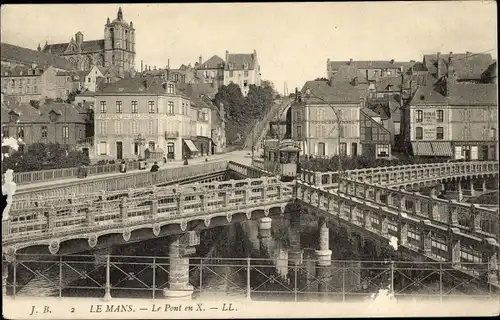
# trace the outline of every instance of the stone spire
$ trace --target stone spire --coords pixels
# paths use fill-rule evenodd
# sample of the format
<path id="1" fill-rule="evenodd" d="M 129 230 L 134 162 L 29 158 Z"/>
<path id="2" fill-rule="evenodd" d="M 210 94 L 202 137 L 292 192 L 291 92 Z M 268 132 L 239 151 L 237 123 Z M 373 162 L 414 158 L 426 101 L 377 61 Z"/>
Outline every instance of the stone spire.
<path id="1" fill-rule="evenodd" d="M 122 9 L 120 6 L 118 12 L 117 17 L 119 20 L 123 20 L 123 14 Z"/>

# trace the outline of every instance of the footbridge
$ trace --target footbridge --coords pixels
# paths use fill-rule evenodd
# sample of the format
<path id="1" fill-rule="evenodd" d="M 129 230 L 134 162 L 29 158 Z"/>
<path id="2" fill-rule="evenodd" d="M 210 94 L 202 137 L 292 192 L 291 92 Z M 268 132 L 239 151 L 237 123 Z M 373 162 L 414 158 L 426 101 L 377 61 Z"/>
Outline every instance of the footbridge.
<path id="1" fill-rule="evenodd" d="M 61 199 L 45 198 L 36 202 L 20 199 L 16 200 L 8 218 L 3 221 L 2 253 L 9 261 L 14 262 L 18 253 L 41 253 L 43 248 L 53 255 L 74 252 L 75 248 L 63 250 L 78 243 L 88 250 L 120 242 L 140 241 L 154 237 L 176 236 L 169 253 L 177 258 L 191 250 L 178 251 L 183 242 L 185 247 L 196 246 L 196 235 L 200 228 L 257 218 L 264 221 L 259 224 L 260 234 L 270 236 L 270 217 L 285 213 L 292 221 L 305 212 L 320 217 L 320 245 L 317 251 L 318 265 L 324 267 L 330 265 L 332 252 L 329 247 L 328 228 L 339 225 L 361 238 L 368 238 L 385 245 L 391 245 L 407 260 L 445 262 L 458 272 L 474 277 L 486 273 L 485 282 L 498 287 L 499 215 L 496 210 L 420 194 L 411 190 L 417 186 L 438 185 L 449 180 L 498 179 L 498 162 L 476 161 L 349 170 L 340 176 L 335 172 L 305 172 L 294 182 L 284 183 L 265 170 L 232 162 L 227 163 L 226 168 L 247 179 L 160 187 L 113 190 L 72 198 L 70 203 Z M 290 223 L 290 229 L 297 229 L 297 223 Z M 290 239 L 292 248 L 298 239 Z M 302 209 L 289 211 L 290 206 Z"/>

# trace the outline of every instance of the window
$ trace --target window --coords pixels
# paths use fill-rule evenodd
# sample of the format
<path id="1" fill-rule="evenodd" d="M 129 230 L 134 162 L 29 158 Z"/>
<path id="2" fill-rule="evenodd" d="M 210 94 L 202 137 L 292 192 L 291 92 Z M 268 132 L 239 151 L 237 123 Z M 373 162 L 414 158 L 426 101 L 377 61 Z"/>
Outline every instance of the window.
<path id="1" fill-rule="evenodd" d="M 302 135 L 302 126 L 297 126 L 297 138 L 300 139 L 301 139 Z"/>
<path id="2" fill-rule="evenodd" d="M 4 138 L 8 138 L 9 136 L 9 127 L 7 126 L 2 126 L 2 135 Z"/>
<path id="3" fill-rule="evenodd" d="M 248 80 L 244 80 L 244 87 L 247 87 L 248 85 Z"/>
<path id="4" fill-rule="evenodd" d="M 132 134 L 134 135 L 138 133 L 139 129 L 138 121 L 137 120 L 133 120 L 132 123 Z"/>
<path id="5" fill-rule="evenodd" d="M 148 107 L 149 113 L 153 113 L 156 111 L 154 110 L 155 106 L 154 101 L 148 101 Z"/>
<path id="6" fill-rule="evenodd" d="M 63 144 L 68 144 L 69 136 L 69 127 L 66 125 L 64 125 L 62 129 L 63 129 Z"/>
<path id="7" fill-rule="evenodd" d="M 84 137 L 84 130 L 83 129 L 79 129 L 79 139 L 83 139 Z"/>
<path id="8" fill-rule="evenodd" d="M 111 77 L 107 77 L 106 79 L 106 83 L 111 83 Z M 114 61 L 114 57 L 113 55 L 113 59 Z"/>
<path id="9" fill-rule="evenodd" d="M 175 73 L 177 74 L 174 74 L 174 79 L 175 81 L 179 81 L 179 74 Z"/>
<path id="10" fill-rule="evenodd" d="M 208 78 L 208 71 L 204 71 L 204 77 L 207 78 Z"/>
<path id="11" fill-rule="evenodd" d="M 115 120 L 115 134 L 120 135 L 123 133 L 123 125 L 122 121 L 118 120 Z"/>
<path id="12" fill-rule="evenodd" d="M 321 156 L 325 156 L 326 146 L 325 148 L 325 143 L 321 142 L 319 143 L 318 144 L 318 155 Z"/>
<path id="13" fill-rule="evenodd" d="M 444 136 L 444 128 L 442 127 L 437 127 L 437 132 L 436 139 L 441 140 L 443 140 Z"/>
<path id="14" fill-rule="evenodd" d="M 107 134 L 107 129 L 106 122 L 105 120 L 101 120 L 99 127 L 100 127 L 100 133 L 102 136 L 106 136 Z"/>
<path id="15" fill-rule="evenodd" d="M 417 127 L 416 130 L 416 140 L 422 140 L 423 138 L 423 131 L 422 127 Z"/>
<path id="16" fill-rule="evenodd" d="M 249 73 L 246 69 L 244 72 L 244 76 L 247 77 L 249 76 Z"/>
<path id="17" fill-rule="evenodd" d="M 340 143 L 340 154 L 342 155 L 346 155 L 347 151 L 347 144 L 345 143 Z"/>
<path id="18" fill-rule="evenodd" d="M 302 121 L 301 116 L 302 115 L 301 111 L 296 111 L 296 121 Z"/>
<path id="19" fill-rule="evenodd" d="M 389 145 L 377 145 L 377 156 L 380 157 L 388 157 L 389 155 Z"/>
<path id="20" fill-rule="evenodd" d="M 174 94 L 174 85 L 172 84 L 168 84 L 167 89 L 167 93 Z"/>
<path id="21" fill-rule="evenodd" d="M 352 143 L 351 150 L 351 155 L 356 156 L 357 156 L 357 143 Z"/>
<path id="22" fill-rule="evenodd" d="M 132 101 L 131 104 L 131 113 L 138 113 L 138 102 L 136 101 Z"/>
<path id="23" fill-rule="evenodd" d="M 444 120 L 444 115 L 443 110 L 437 110 L 437 122 L 443 122 Z"/>
<path id="24" fill-rule="evenodd" d="M 100 150 L 99 150 L 100 155 L 106 155 L 107 153 L 107 143 L 105 141 L 101 141 L 99 147 Z"/>
<path id="25" fill-rule="evenodd" d="M 174 110 L 174 102 L 172 101 L 168 101 L 168 112 L 169 114 L 173 114 L 175 113 Z"/>
<path id="26" fill-rule="evenodd" d="M 423 122 L 423 111 L 421 110 L 416 110 L 416 122 Z"/>
<path id="27" fill-rule="evenodd" d="M 137 155 L 139 154 L 139 143 L 135 142 L 137 143 L 134 143 L 134 154 Z"/>
<path id="28" fill-rule="evenodd" d="M 24 153 L 24 144 L 19 144 L 18 147 L 18 152 L 20 153 Z"/>
<path id="29" fill-rule="evenodd" d="M 371 127 L 366 127 L 365 130 L 365 140 L 369 140 L 367 141 L 373 140 L 372 129 Z"/>
<path id="30" fill-rule="evenodd" d="M 17 127 L 17 138 L 25 139 L 24 138 L 24 131 L 23 127 Z"/>
<path id="31" fill-rule="evenodd" d="M 316 128 L 316 137 L 324 137 L 325 135 L 325 126 L 323 125 L 317 125 Z"/>
<path id="32" fill-rule="evenodd" d="M 42 126 L 41 129 L 41 134 L 42 138 L 47 138 L 48 132 L 47 126 Z"/>
<path id="33" fill-rule="evenodd" d="M 91 82 L 91 78 L 89 77 L 88 76 L 87 82 L 90 83 Z"/>
<path id="34" fill-rule="evenodd" d="M 122 102 L 120 101 L 116 101 L 116 113 L 122 113 Z"/>
<path id="35" fill-rule="evenodd" d="M 495 128 L 491 128 L 489 134 L 490 141 L 491 140 L 496 140 L 496 132 Z"/>
<path id="36" fill-rule="evenodd" d="M 148 123 L 148 134 L 151 135 L 153 134 L 153 120 L 149 120 Z"/>
<path id="37" fill-rule="evenodd" d="M 106 113 L 106 101 L 101 101 L 100 104 L 100 112 L 102 113 Z"/>
<path id="38" fill-rule="evenodd" d="M 149 150 L 151 151 L 155 150 L 155 142 L 151 141 L 150 140 L 148 147 Z"/>
<path id="39" fill-rule="evenodd" d="M 229 72 L 229 77 L 233 77 L 233 75 L 234 75 L 232 70 L 230 71 Z"/>

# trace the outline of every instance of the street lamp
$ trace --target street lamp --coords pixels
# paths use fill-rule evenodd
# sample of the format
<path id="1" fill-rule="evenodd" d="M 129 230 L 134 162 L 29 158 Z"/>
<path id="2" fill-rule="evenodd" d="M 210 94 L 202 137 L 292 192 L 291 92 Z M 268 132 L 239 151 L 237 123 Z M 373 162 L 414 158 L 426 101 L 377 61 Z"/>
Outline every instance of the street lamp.
<path id="1" fill-rule="evenodd" d="M 339 111 L 334 108 L 331 104 L 322 98 L 312 93 L 311 89 L 307 88 L 306 91 L 305 98 L 309 98 L 310 96 L 314 97 L 327 104 L 333 111 L 336 117 L 337 131 L 338 156 L 338 168 L 339 178 L 344 175 L 343 174 L 341 158 L 340 151 L 341 138 L 340 134 L 341 126 L 341 115 Z M 329 135 L 333 130 L 335 127 L 330 131 Z M 339 182 L 340 184 L 340 179 Z"/>

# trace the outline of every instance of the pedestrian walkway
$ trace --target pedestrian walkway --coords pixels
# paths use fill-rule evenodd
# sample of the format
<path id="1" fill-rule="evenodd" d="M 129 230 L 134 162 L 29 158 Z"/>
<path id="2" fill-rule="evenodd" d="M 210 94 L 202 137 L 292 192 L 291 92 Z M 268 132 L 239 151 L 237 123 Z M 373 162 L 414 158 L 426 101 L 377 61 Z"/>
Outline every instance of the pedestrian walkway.
<path id="1" fill-rule="evenodd" d="M 67 184 L 72 184 L 76 182 L 89 182 L 108 179 L 119 176 L 125 177 L 138 172 L 149 172 L 150 166 L 145 170 L 133 170 L 122 173 L 117 172 L 113 173 L 96 175 L 85 178 L 69 178 L 36 183 L 16 186 L 16 192 L 25 192 L 33 189 L 44 188 Z M 211 163 L 225 160 L 230 161 L 237 161 L 244 164 L 249 161 L 245 156 L 249 151 L 233 151 L 233 152 L 221 154 L 210 155 L 207 162 L 205 162 L 205 157 L 201 157 L 193 159 L 188 159 L 189 163 L 186 167 L 188 167 L 205 163 Z M 184 167 L 183 161 L 173 161 L 161 165 L 159 171 L 173 168 Z"/>

